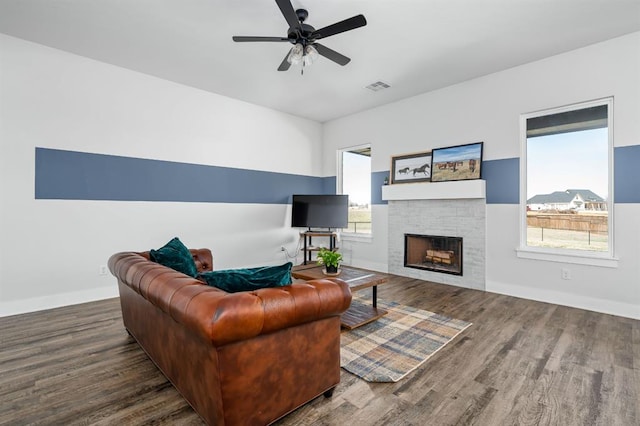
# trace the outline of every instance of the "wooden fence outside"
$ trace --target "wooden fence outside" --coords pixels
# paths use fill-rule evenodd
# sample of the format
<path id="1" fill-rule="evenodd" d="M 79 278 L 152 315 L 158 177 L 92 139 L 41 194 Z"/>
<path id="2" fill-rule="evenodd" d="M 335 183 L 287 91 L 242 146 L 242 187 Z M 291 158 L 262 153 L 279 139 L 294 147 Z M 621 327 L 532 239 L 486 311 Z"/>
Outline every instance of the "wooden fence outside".
<path id="1" fill-rule="evenodd" d="M 549 229 L 572 230 L 577 231 L 601 233 L 606 234 L 608 231 L 608 216 L 604 215 L 573 214 L 547 213 L 527 212 L 527 223 L 528 227 L 532 227 Z"/>

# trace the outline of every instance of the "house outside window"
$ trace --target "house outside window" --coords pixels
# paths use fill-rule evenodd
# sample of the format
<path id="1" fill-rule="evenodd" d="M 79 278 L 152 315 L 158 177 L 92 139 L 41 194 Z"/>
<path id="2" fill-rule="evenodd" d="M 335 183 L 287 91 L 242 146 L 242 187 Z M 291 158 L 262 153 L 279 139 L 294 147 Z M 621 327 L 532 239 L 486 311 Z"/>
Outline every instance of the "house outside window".
<path id="1" fill-rule="evenodd" d="M 548 255 L 613 258 L 612 190 L 613 162 L 612 115 L 613 99 L 607 99 L 590 102 L 523 115 L 521 123 L 522 132 L 521 183 L 521 236 L 520 251 L 538 252 Z"/>
<path id="2" fill-rule="evenodd" d="M 337 192 L 341 194 L 345 194 L 349 195 L 348 227 L 342 231 L 349 234 L 364 235 L 371 235 L 372 224 L 371 215 L 371 146 L 368 144 L 342 149 L 338 151 L 338 185 Z"/>

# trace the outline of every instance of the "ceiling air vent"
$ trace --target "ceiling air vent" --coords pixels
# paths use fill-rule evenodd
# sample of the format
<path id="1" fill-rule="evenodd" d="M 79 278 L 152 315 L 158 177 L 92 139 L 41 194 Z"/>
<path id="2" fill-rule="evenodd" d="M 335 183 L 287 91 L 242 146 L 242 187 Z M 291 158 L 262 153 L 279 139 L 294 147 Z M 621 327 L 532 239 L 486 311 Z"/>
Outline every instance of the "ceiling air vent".
<path id="1" fill-rule="evenodd" d="M 367 85 L 366 88 L 371 90 L 374 91 L 378 91 L 389 88 L 391 86 L 381 81 L 377 81 L 377 82 Z"/>

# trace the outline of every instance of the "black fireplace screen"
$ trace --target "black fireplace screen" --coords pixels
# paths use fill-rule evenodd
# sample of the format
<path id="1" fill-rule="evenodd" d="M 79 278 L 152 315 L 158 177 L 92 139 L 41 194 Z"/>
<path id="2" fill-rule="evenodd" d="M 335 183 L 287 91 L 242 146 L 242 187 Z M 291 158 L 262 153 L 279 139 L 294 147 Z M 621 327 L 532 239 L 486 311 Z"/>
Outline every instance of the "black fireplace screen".
<path id="1" fill-rule="evenodd" d="M 404 266 L 412 268 L 427 270 L 446 273 L 457 275 L 462 275 L 462 270 L 463 262 L 462 238 L 457 237 L 437 236 L 410 234 L 405 234 Z"/>

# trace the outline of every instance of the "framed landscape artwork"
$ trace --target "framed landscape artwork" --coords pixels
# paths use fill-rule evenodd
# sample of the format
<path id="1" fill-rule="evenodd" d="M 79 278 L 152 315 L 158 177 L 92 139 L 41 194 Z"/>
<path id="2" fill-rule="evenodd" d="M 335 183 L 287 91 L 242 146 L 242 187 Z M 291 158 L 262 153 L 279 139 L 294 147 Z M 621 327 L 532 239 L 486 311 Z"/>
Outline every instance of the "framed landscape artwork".
<path id="1" fill-rule="evenodd" d="M 436 182 L 462 180 L 480 179 L 481 173 L 483 142 L 435 149 L 432 152 L 432 170 L 431 181 Z"/>
<path id="2" fill-rule="evenodd" d="M 427 152 L 417 153 L 397 156 L 392 157 L 391 174 L 391 184 L 430 181 L 431 177 L 431 151 Z"/>

